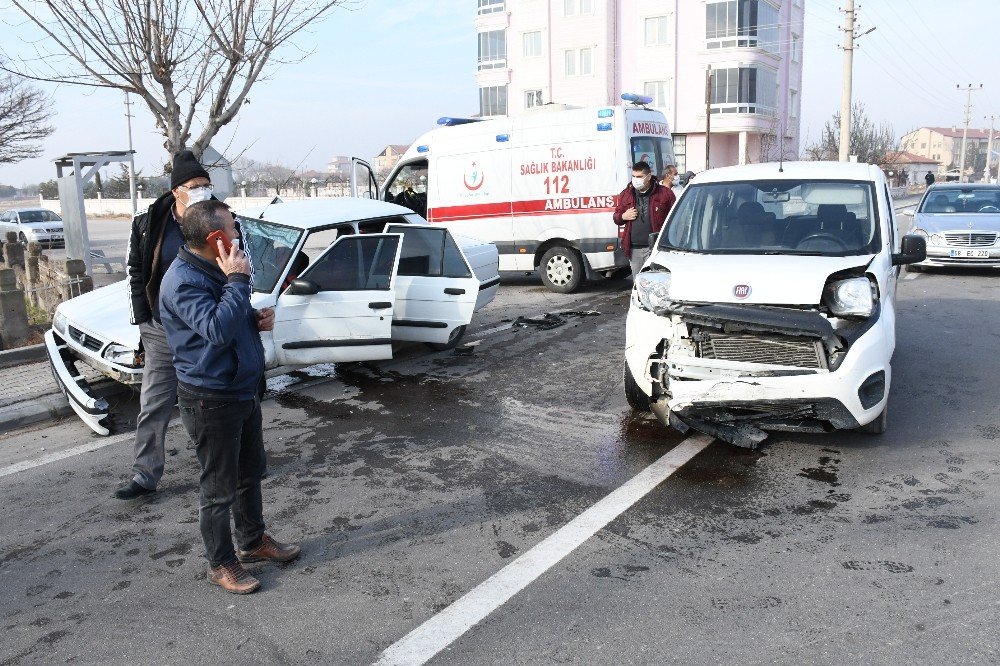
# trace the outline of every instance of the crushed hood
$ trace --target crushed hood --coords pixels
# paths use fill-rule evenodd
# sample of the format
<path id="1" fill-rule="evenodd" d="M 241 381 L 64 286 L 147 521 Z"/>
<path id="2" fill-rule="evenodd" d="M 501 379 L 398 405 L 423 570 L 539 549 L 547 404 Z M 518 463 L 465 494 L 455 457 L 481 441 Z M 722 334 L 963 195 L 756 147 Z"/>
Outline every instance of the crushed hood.
<path id="1" fill-rule="evenodd" d="M 717 255 L 686 253 L 660 250 L 654 255 L 653 262 L 669 269 L 671 273 L 670 298 L 675 301 L 693 302 L 785 305 L 815 305 L 820 302 L 824 285 L 832 273 L 869 264 L 873 255 L 859 255 L 840 257 L 778 255 Z M 749 294 L 744 298 L 736 298 L 736 286 L 749 286 Z"/>
<path id="2" fill-rule="evenodd" d="M 137 350 L 139 346 L 139 326 L 131 325 L 128 304 L 127 279 L 99 288 L 71 299 L 59 305 L 58 311 L 66 316 L 69 324 L 99 337 Z"/>

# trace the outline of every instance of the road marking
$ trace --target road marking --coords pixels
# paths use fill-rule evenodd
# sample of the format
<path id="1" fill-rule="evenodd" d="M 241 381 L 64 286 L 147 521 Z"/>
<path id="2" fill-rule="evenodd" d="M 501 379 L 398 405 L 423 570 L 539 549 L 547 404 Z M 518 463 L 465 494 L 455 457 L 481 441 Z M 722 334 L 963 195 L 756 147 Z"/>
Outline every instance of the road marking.
<path id="1" fill-rule="evenodd" d="M 715 440 L 710 436 L 699 434 L 686 439 L 624 484 L 508 565 L 385 650 L 380 656 L 377 666 L 417 666 L 425 663 L 481 621 L 645 496 Z"/>
<path id="2" fill-rule="evenodd" d="M 921 275 L 920 273 L 910 272 L 904 278 L 904 280 L 912 280 L 917 278 Z"/>
<path id="3" fill-rule="evenodd" d="M 135 432 L 128 432 L 118 435 L 91 442 L 36 458 L 11 465 L 0 470 L 0 478 L 8 476 L 64 459 L 98 450 L 134 438 Z M 177 418 L 168 423 L 168 429 L 175 426 L 180 422 Z"/>

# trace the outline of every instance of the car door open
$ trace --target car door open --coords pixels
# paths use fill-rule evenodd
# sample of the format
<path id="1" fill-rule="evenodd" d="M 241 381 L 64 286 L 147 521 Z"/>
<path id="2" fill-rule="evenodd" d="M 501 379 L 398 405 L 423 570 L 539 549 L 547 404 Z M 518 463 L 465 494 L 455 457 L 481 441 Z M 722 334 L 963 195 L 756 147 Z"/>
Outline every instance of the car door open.
<path id="1" fill-rule="evenodd" d="M 308 365 L 322 363 L 388 359 L 392 357 L 391 328 L 394 309 L 394 290 L 402 240 L 400 234 L 371 234 L 363 236 L 346 236 L 339 238 L 294 281 L 277 299 L 273 335 L 276 361 L 283 365 Z"/>
<path id="2" fill-rule="evenodd" d="M 472 317 L 479 291 L 480 285 L 462 251 L 447 229 L 422 225 L 388 224 L 385 229 L 386 233 L 401 234 L 403 238 L 395 290 L 395 307 L 392 324 L 392 339 L 449 345 L 458 341 Z"/>

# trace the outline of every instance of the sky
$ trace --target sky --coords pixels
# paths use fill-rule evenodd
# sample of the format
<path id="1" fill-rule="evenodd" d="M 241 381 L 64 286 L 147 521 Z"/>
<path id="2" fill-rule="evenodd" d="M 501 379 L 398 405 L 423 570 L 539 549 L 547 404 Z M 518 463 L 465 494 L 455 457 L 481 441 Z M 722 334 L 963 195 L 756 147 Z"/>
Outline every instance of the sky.
<path id="1" fill-rule="evenodd" d="M 352 155 L 371 159 L 388 144 L 409 144 L 443 115 L 466 116 L 477 112 L 475 0 L 351 0 L 294 40 L 294 48 L 282 54 L 299 62 L 281 65 L 255 86 L 236 120 L 221 132 L 212 145 L 228 156 L 243 152 L 255 161 L 322 171 L 334 155 Z M 919 126 L 962 126 L 966 100 L 965 86 L 984 86 L 972 94 L 971 127 L 989 127 L 989 115 L 1000 116 L 1000 51 L 994 35 L 1000 12 L 998 0 L 858 0 L 858 33 L 876 28 L 861 38 L 854 59 L 853 100 L 863 103 L 871 120 L 888 123 L 898 137 Z M 19 186 L 55 178 L 54 159 L 67 153 L 127 149 L 128 141 L 123 93 L 37 83 L 51 97 L 56 131 L 44 142 L 42 157 L 0 167 L 0 184 Z M 843 0 L 805 0 L 801 133 L 803 146 L 816 142 L 825 123 L 839 109 L 842 78 Z M 159 174 L 164 157 L 163 141 L 142 103 L 134 98 L 132 131 L 137 167 L 146 175 Z M 37 35 L 7 0 L 0 0 L 0 43 L 8 57 L 27 52 Z"/>

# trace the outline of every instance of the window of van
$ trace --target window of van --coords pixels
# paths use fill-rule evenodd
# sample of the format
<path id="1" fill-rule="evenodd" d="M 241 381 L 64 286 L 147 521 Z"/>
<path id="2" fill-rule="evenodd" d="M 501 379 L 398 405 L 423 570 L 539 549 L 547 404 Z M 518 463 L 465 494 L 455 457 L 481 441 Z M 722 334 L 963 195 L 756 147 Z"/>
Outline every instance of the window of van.
<path id="1" fill-rule="evenodd" d="M 658 176 L 668 164 L 676 164 L 673 149 L 672 140 L 668 137 L 652 137 L 636 136 L 631 139 L 632 163 L 643 161 L 649 163 L 653 174 Z"/>
<path id="2" fill-rule="evenodd" d="M 406 207 L 425 218 L 427 214 L 427 200 L 428 164 L 427 160 L 417 160 L 402 167 L 396 174 L 393 180 L 385 185 L 383 198 L 387 201 Z"/>

